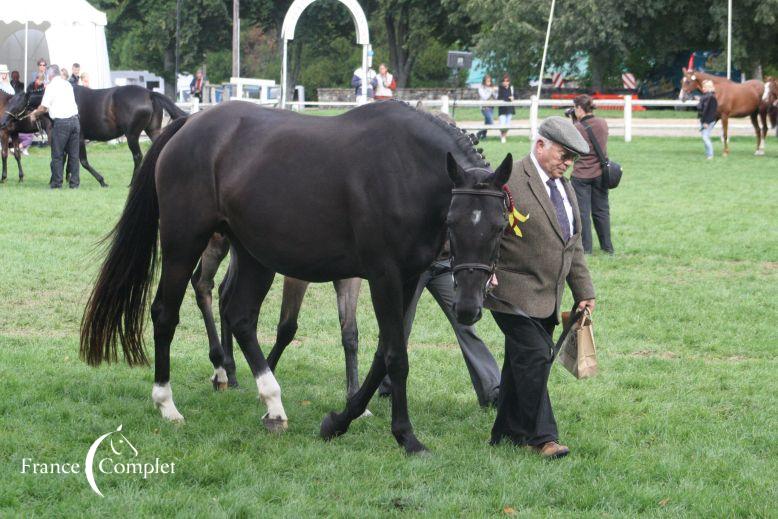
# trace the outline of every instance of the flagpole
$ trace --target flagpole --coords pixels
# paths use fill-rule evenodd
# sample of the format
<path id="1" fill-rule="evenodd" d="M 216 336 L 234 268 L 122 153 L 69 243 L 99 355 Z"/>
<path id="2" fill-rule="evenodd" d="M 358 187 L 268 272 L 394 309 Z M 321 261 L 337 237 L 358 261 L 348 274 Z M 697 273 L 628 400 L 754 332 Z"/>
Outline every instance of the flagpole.
<path id="1" fill-rule="evenodd" d="M 543 81 L 543 77 L 546 59 L 551 27 L 552 23 L 555 5 L 555 0 L 552 0 L 550 12 L 548 22 L 546 35 L 541 64 L 540 75 L 538 80 L 537 97 L 539 100 L 541 93 L 541 89 Z"/>
<path id="2" fill-rule="evenodd" d="M 732 0 L 728 0 L 728 23 L 727 46 L 727 79 L 731 79 L 731 67 L 732 45 Z"/>

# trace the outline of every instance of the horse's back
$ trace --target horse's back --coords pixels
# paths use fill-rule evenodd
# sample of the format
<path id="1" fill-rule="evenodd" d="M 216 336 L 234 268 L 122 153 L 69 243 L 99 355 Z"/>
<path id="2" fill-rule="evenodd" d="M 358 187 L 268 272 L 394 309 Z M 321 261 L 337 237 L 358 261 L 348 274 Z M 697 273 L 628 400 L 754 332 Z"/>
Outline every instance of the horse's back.
<path id="1" fill-rule="evenodd" d="M 426 236 L 425 223 L 444 219 L 434 195 L 447 196 L 448 180 L 444 173 L 445 153 L 425 150 L 407 139 L 408 129 L 403 127 L 413 109 L 397 104 L 352 111 L 337 117 L 305 116 L 291 112 L 264 108 L 245 102 L 229 102 L 193 116 L 162 150 L 156 171 L 161 214 L 166 211 L 162 206 L 179 207 L 182 198 L 198 200 L 201 213 L 221 221 L 261 262 L 279 272 L 312 281 L 364 275 L 365 267 L 359 251 L 377 247 L 379 243 L 396 243 L 396 249 L 385 254 L 405 254 L 403 239 L 413 242 L 428 241 L 431 249 L 436 247 L 434 236 Z M 439 162 L 440 172 L 430 171 Z M 425 237 L 415 237 L 418 228 Z M 333 265 L 331 272 L 321 265 Z M 266 244 L 284 244 L 273 248 Z"/>

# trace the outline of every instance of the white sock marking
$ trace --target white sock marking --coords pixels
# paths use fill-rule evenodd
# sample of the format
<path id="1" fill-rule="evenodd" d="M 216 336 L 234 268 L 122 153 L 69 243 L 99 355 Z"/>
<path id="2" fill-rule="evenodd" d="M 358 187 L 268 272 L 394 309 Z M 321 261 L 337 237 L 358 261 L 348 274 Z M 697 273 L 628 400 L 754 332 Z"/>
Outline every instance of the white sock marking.
<path id="1" fill-rule="evenodd" d="M 228 382 L 228 378 L 226 372 L 226 370 L 222 367 L 215 369 L 213 379 L 217 381 L 216 382 L 220 383 L 225 384 Z"/>
<path id="2" fill-rule="evenodd" d="M 184 421 L 184 417 L 177 410 L 172 398 L 172 392 L 169 382 L 163 385 L 154 384 L 152 391 L 152 400 L 161 413 L 164 418 L 171 421 Z"/>
<path id="3" fill-rule="evenodd" d="M 287 417 L 284 410 L 281 399 L 281 388 L 271 370 L 269 370 L 257 376 L 256 381 L 260 398 L 267 408 L 268 416 L 273 419 L 280 419 L 286 421 Z"/>

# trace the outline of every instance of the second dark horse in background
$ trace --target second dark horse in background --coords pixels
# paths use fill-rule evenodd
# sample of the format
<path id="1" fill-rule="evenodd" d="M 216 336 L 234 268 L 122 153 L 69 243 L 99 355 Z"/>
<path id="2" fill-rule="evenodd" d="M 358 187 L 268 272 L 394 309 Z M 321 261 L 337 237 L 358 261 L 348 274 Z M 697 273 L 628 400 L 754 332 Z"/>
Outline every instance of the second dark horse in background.
<path id="1" fill-rule="evenodd" d="M 164 110 L 173 120 L 188 115 L 165 96 L 136 85 L 130 85 L 105 89 L 92 89 L 80 86 L 73 87 L 78 108 L 81 128 L 80 159 L 82 166 L 89 171 L 102 186 L 106 186 L 104 179 L 88 162 L 85 145 L 85 141 L 107 141 L 124 136 L 132 154 L 134 163 L 133 179 L 143 157 L 139 142 L 140 135 L 144 131 L 153 142 L 161 130 Z"/>
<path id="2" fill-rule="evenodd" d="M 79 115 L 81 130 L 79 155 L 81 165 L 90 172 L 103 187 L 107 187 L 104 177 L 89 164 L 85 145 L 86 141 L 107 141 L 124 136 L 132 154 L 134 163 L 133 178 L 143 158 L 139 142 L 140 136 L 144 131 L 153 142 L 162 129 L 163 112 L 167 111 L 172 120 L 187 116 L 186 112 L 180 109 L 168 98 L 163 95 L 136 85 L 129 85 L 104 89 L 92 89 L 80 86 L 74 86 L 74 93 Z M 0 129 L 14 123 L 24 123 L 23 118 L 40 104 L 32 103 L 28 94 L 20 93 L 7 102 L 5 112 L 0 120 Z"/>
<path id="3" fill-rule="evenodd" d="M 211 238 L 191 279 L 198 307 L 202 313 L 209 341 L 209 356 L 216 370 L 212 380 L 215 390 L 238 386 L 233 350 L 233 334 L 225 318 L 221 314 L 221 342 L 217 331 L 212 309 L 212 292 L 217 271 L 230 249 L 229 238 L 217 232 Z M 358 277 L 333 281 L 337 297 L 337 303 L 346 367 L 347 397 L 353 396 L 359 388 L 358 365 L 358 329 L 356 319 L 357 304 L 362 280 Z M 297 331 L 299 314 L 309 282 L 290 277 L 284 277 L 282 302 L 275 343 L 267 359 L 268 366 L 274 372 L 278 362 L 285 349 L 292 341 Z M 220 302 L 220 311 L 228 305 L 234 288 L 234 274 L 228 270 L 219 288 Z"/>

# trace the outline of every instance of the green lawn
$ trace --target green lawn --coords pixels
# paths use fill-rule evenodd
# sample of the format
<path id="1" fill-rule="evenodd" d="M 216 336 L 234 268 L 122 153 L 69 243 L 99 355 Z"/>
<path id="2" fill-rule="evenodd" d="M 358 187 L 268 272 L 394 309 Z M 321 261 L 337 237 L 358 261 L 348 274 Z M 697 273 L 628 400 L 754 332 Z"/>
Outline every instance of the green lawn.
<path id="1" fill-rule="evenodd" d="M 9 183 L 0 187 L 0 245 L 3 257 L 0 290 L 0 395 L 0 517 L 129 515 L 247 517 L 501 516 L 628 517 L 635 516 L 776 517 L 778 458 L 778 374 L 776 316 L 778 312 L 778 140 L 769 138 L 766 157 L 753 157 L 753 139 L 733 139 L 731 157 L 705 161 L 700 140 L 638 138 L 629 145 L 616 138 L 608 146 L 612 157 L 624 165 L 625 179 L 611 197 L 615 258 L 595 253 L 588 262 L 599 294 L 595 320 L 601 375 L 581 382 L 556 365 L 549 384 L 562 440 L 573 449 L 569 458 L 547 463 L 520 449 L 487 445 L 495 411 L 479 409 L 451 329 L 430 296 L 422 297 L 410 346 L 409 408 L 418 436 L 433 452 L 429 458 L 407 458 L 390 435 L 390 405 L 378 397 L 369 405 L 375 417 L 356 421 L 347 435 L 325 444 L 317 434 L 324 413 L 343 407 L 345 379 L 334 294 L 330 284 L 312 286 L 302 312 L 298 337 L 282 359 L 277 373 L 290 423 L 288 433 L 272 437 L 261 426 L 262 407 L 246 363 L 238 358 L 240 389 L 214 394 L 204 331 L 190 290 L 172 349 L 172 386 L 186 425 L 164 423 L 150 401 L 152 370 L 121 365 L 89 368 L 78 360 L 78 325 L 101 258 L 94 244 L 115 224 L 127 192 L 132 158 L 126 146 L 90 145 L 90 158 L 112 187 L 102 190 L 85 171 L 80 191 L 48 191 L 48 149 L 35 149 L 26 161 L 27 181 L 19 186 L 12 164 Z M 23 458 L 39 463 L 83 463 L 90 443 L 120 426 L 142 461 L 175 462 L 175 473 L 148 477 L 96 474 L 104 499 L 92 492 L 84 474 L 22 474 Z M 362 376 L 375 350 L 377 327 L 365 292 L 359 307 Z M 260 341 L 265 347 L 273 340 L 281 293 L 277 278 L 261 315 Z M 484 142 L 488 158 L 496 165 L 509 150 L 518 158 L 528 150 L 528 141 L 512 137 L 505 146 L 492 138 Z M 490 315 L 477 324 L 480 333 L 501 363 L 502 339 Z M 98 452 L 112 455 L 107 443 Z"/>

